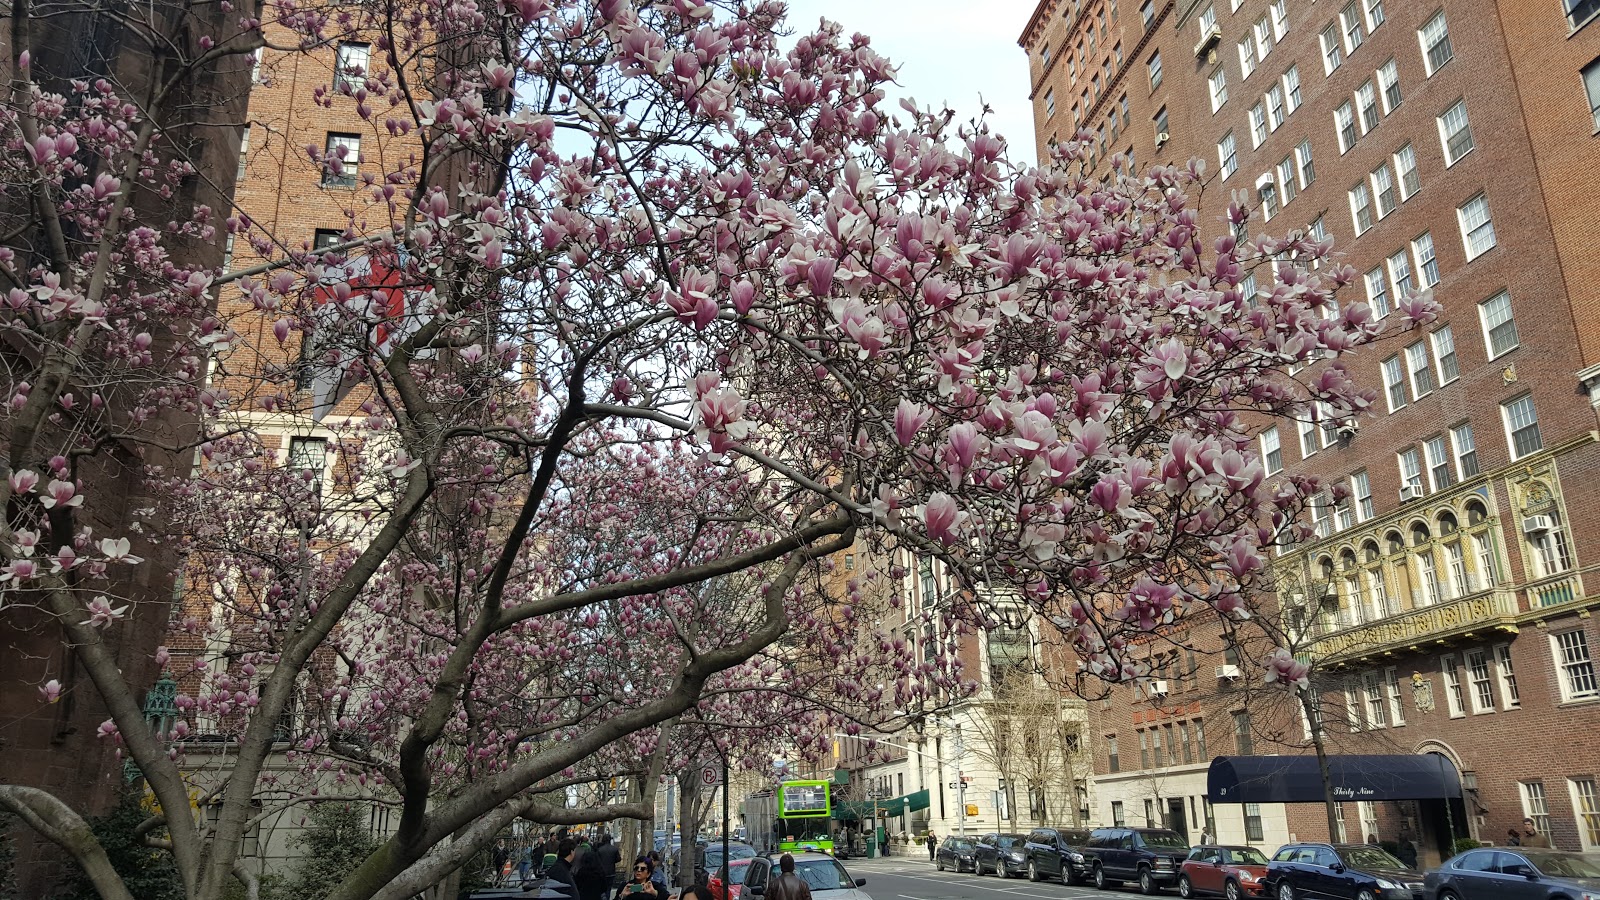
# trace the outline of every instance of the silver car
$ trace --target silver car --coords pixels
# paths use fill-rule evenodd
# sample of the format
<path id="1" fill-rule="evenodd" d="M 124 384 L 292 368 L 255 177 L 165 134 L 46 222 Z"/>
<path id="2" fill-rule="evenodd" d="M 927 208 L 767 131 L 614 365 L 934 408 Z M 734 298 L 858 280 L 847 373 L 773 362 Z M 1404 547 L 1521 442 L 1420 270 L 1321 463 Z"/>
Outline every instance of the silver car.
<path id="1" fill-rule="evenodd" d="M 1424 877 L 1423 900 L 1579 900 L 1600 899 L 1600 860 L 1592 855 L 1537 848 L 1506 847 L 1471 850 L 1454 857 Z"/>
<path id="2" fill-rule="evenodd" d="M 872 900 L 869 894 L 861 889 L 866 883 L 865 879 L 852 878 L 843 865 L 834 857 L 818 852 L 794 853 L 796 874 L 805 881 L 816 900 Z M 754 859 L 745 880 L 741 898 L 762 897 L 769 884 L 779 876 L 779 856 Z"/>

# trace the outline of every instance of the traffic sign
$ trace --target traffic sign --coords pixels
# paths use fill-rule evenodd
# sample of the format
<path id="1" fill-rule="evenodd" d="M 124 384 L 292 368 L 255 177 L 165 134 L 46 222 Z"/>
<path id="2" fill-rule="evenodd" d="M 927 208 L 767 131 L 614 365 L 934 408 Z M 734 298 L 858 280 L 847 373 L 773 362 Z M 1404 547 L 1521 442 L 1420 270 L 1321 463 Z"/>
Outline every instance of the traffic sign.
<path id="1" fill-rule="evenodd" d="M 703 787 L 715 787 L 721 785 L 723 782 L 721 766 L 705 766 L 700 773 L 700 782 Z"/>

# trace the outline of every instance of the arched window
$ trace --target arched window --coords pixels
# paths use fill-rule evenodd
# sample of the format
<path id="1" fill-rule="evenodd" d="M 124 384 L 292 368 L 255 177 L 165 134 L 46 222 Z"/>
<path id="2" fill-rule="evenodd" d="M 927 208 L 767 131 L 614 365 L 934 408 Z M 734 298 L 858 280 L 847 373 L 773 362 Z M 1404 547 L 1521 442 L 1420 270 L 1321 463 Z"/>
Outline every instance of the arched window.
<path id="1" fill-rule="evenodd" d="M 1469 526 L 1475 526 L 1484 522 L 1487 517 L 1487 512 L 1485 506 L 1480 502 L 1476 500 L 1472 500 L 1467 503 L 1466 510 Z"/>
<path id="2" fill-rule="evenodd" d="M 1362 547 L 1362 558 L 1367 563 L 1373 563 L 1379 560 L 1380 554 L 1377 542 L 1372 540 L 1367 540 Z"/>
<path id="3" fill-rule="evenodd" d="M 1413 524 L 1411 531 L 1411 541 L 1413 546 L 1419 546 L 1427 542 L 1431 537 L 1431 533 L 1427 525 L 1421 521 Z"/>
<path id="4" fill-rule="evenodd" d="M 1325 582 L 1331 582 L 1334 577 L 1335 571 L 1332 559 L 1328 557 L 1322 557 L 1318 563 L 1320 575 Z"/>
<path id="5" fill-rule="evenodd" d="M 1448 535 L 1454 533 L 1458 527 L 1458 522 L 1456 516 L 1450 511 L 1446 510 L 1441 512 L 1437 518 L 1438 529 L 1441 535 Z"/>
<path id="6" fill-rule="evenodd" d="M 1354 552 L 1347 547 L 1342 553 L 1340 557 L 1340 570 L 1347 571 L 1353 570 L 1356 566 L 1356 558 Z"/>
<path id="7" fill-rule="evenodd" d="M 1388 554 L 1393 555 L 1401 553 L 1404 549 L 1404 544 L 1401 536 L 1398 531 L 1391 531 L 1386 534 L 1385 539 Z"/>

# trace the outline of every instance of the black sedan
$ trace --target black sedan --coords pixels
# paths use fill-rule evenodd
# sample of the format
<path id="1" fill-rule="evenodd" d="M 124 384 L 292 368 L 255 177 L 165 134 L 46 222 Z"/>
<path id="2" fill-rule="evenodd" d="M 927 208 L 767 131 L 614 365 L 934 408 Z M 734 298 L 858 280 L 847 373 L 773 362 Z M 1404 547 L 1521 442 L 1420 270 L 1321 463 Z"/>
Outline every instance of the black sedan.
<path id="1" fill-rule="evenodd" d="M 1026 869 L 1023 848 L 1026 836 L 1014 834 L 990 833 L 979 837 L 976 846 L 976 872 L 980 875 L 992 872 L 1007 877 L 1012 877 L 1022 874 Z"/>
<path id="2" fill-rule="evenodd" d="M 1534 848 L 1485 848 L 1460 854 L 1426 876 L 1424 883 L 1424 900 L 1589 900 L 1600 897 L 1600 863 L 1593 857 L 1576 853 Z"/>
<path id="3" fill-rule="evenodd" d="M 947 837 L 937 849 L 935 859 L 937 870 L 943 871 L 948 868 L 960 872 L 970 870 L 976 873 L 976 847 L 970 839 L 956 837 Z"/>
<path id="4" fill-rule="evenodd" d="M 1269 863 L 1264 884 L 1266 896 L 1275 900 L 1421 900 L 1424 877 L 1378 847 L 1365 844 L 1296 843 L 1282 846 Z"/>

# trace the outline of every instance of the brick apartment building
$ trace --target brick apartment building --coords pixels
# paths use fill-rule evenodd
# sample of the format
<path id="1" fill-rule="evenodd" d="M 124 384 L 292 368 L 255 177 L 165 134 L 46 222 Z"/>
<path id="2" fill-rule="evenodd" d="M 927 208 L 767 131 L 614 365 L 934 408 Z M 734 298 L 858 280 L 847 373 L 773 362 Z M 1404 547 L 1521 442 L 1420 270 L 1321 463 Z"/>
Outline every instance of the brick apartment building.
<path id="1" fill-rule="evenodd" d="M 1346 838 L 1417 836 L 1424 863 L 1447 852 L 1452 834 L 1497 842 L 1527 814 L 1564 849 L 1600 849 L 1600 680 L 1595 671 L 1600 635 L 1591 611 L 1600 605 L 1600 430 L 1600 309 L 1593 235 L 1600 211 L 1589 195 L 1600 154 L 1600 6 L 1587 0 L 1042 0 L 1019 40 L 1030 57 L 1038 152 L 1086 127 L 1097 134 L 1093 165 L 1105 171 L 1113 154 L 1130 152 L 1141 165 L 1198 157 L 1208 164 L 1200 217 L 1222 233 L 1222 213 L 1234 193 L 1254 204 L 1250 234 L 1308 231 L 1335 239 L 1337 259 L 1360 274 L 1347 291 L 1385 314 L 1407 290 L 1431 288 L 1444 311 L 1432 325 L 1364 349 L 1349 359 L 1351 374 L 1380 397 L 1354 429 L 1332 421 L 1280 422 L 1257 437 L 1272 477 L 1306 474 L 1349 485 L 1349 499 L 1327 498 L 1310 513 L 1318 535 L 1275 558 L 1278 574 L 1307 588 L 1278 599 L 1309 628 L 1325 706 L 1347 712 L 1334 753 L 1439 754 L 1459 773 L 1460 798 L 1341 804 Z M 1212 756 L 1306 753 L 1299 725 L 1254 721 L 1240 681 L 1261 679 L 1259 659 L 1225 655 L 1217 627 L 1195 623 L 1195 648 L 1170 674 L 1089 705 L 1095 746 L 1094 815 L 1099 822 L 1165 823 L 1271 849 L 1290 838 L 1327 838 L 1323 808 L 1313 804 L 1207 804 L 1206 771 Z M 1262 266 L 1251 277 L 1268 287 L 1273 274 Z"/>

